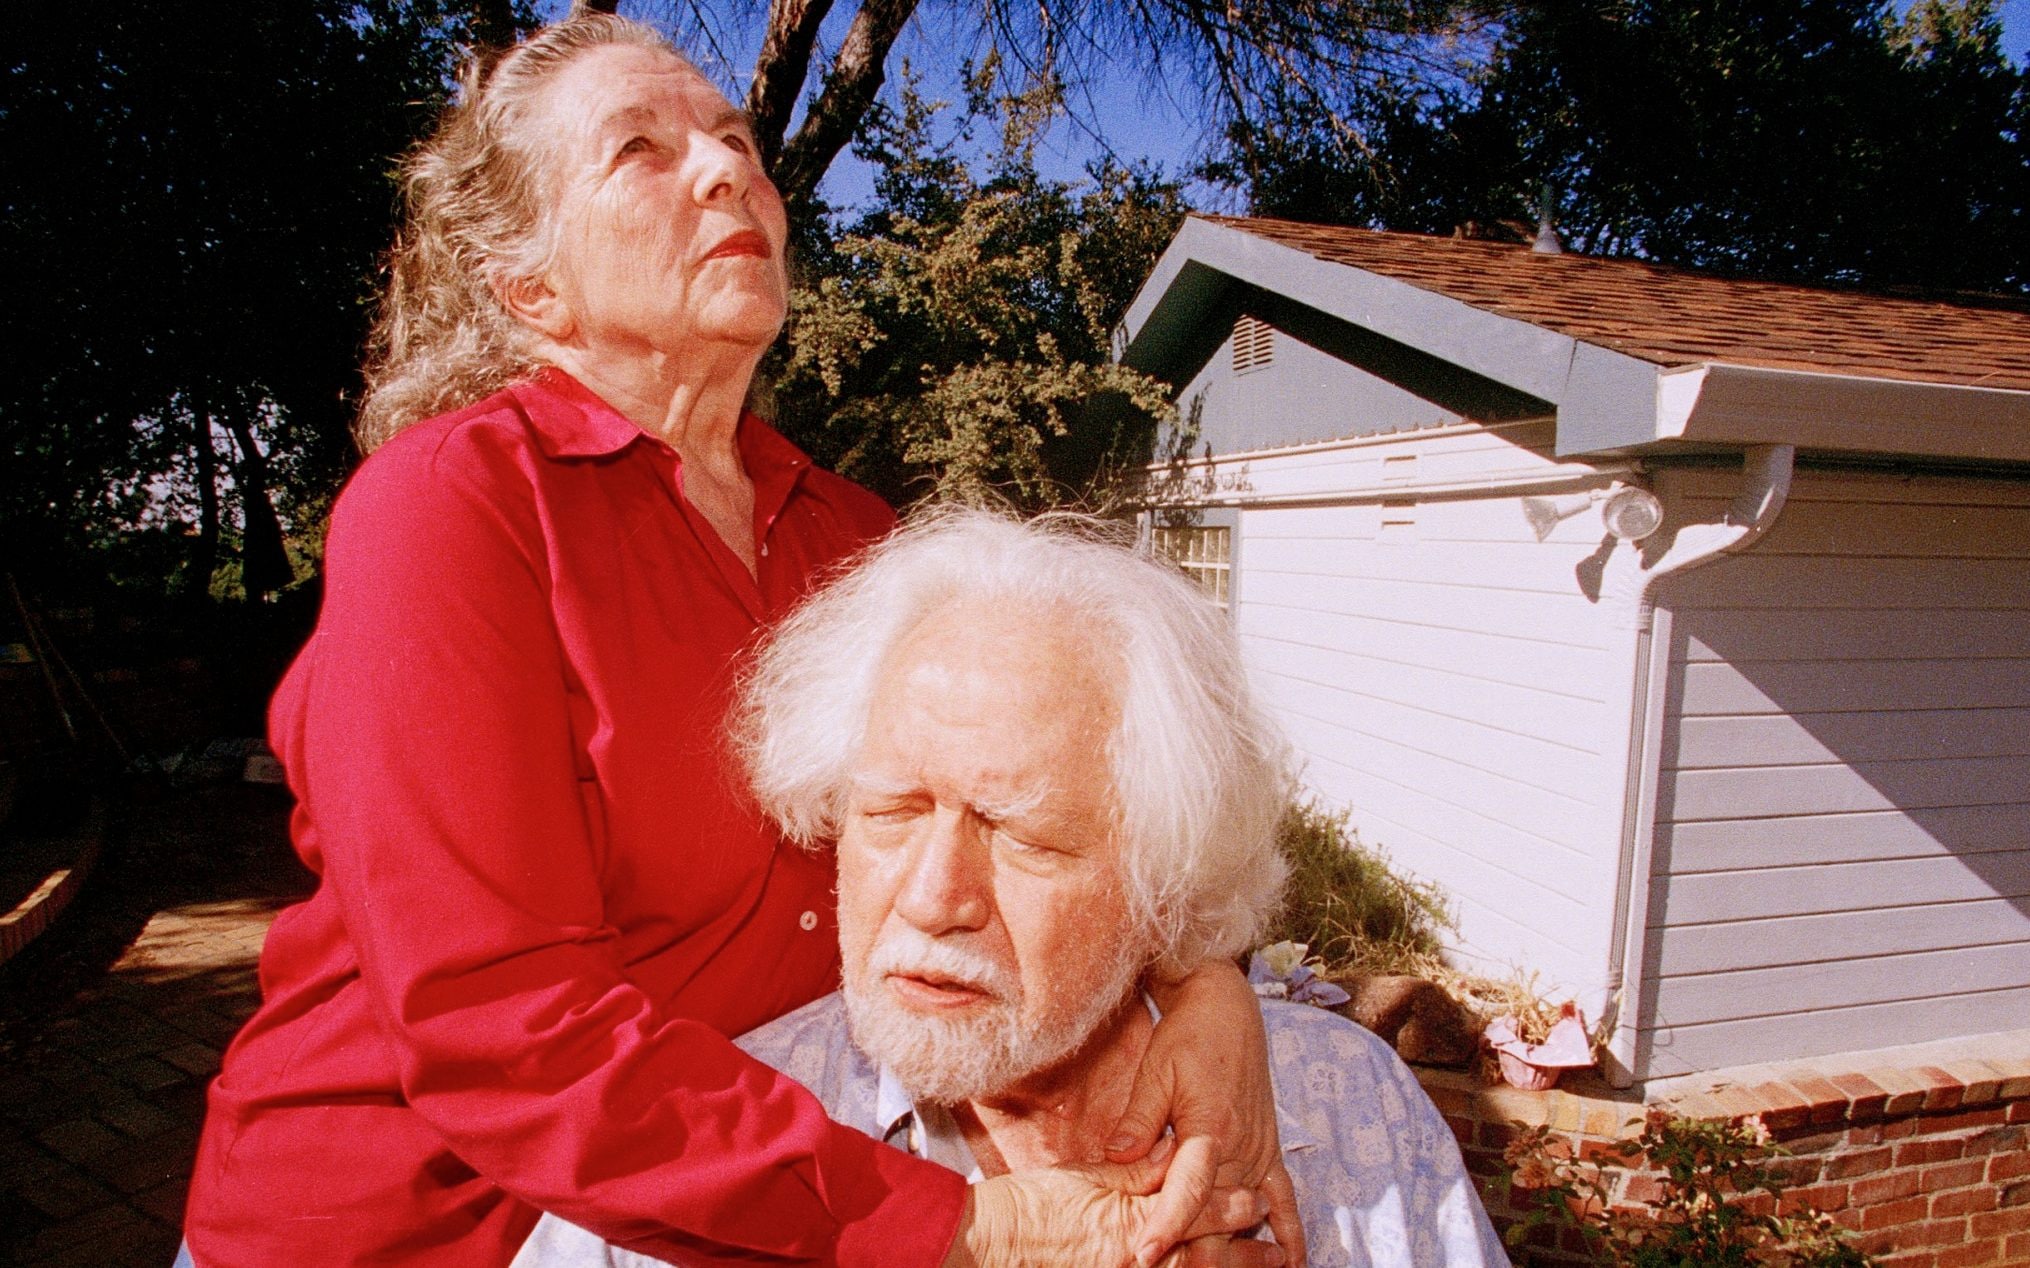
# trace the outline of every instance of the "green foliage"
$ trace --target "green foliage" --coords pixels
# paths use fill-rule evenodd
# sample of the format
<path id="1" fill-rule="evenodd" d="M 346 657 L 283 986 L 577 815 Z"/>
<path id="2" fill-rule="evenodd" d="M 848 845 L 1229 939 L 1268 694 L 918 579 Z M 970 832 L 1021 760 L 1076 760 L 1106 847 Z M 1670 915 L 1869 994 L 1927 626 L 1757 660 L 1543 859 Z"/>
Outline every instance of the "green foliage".
<path id="1" fill-rule="evenodd" d="M 1520 0 L 1479 68 L 1458 81 L 1373 94 L 1337 115 L 1300 96 L 1285 97 L 1266 126 L 1234 129 L 1208 175 L 1247 192 L 1255 212 L 1390 228 L 1530 240 L 1547 186 L 1565 243 L 1580 250 L 1817 283 L 2013 291 L 2030 290 L 2030 80 L 2002 55 L 1992 0 L 1921 0 L 1899 19 L 1877 0 L 1732 0 L 1696 5 L 1667 0 Z"/>
<path id="2" fill-rule="evenodd" d="M 1652 1109 L 1639 1136 L 1607 1145 L 1602 1158 L 1623 1169 L 1644 1166 L 1662 1173 L 1663 1196 L 1650 1208 L 1611 1206 L 1611 1174 L 1599 1163 L 1578 1163 L 1548 1127 L 1519 1125 L 1491 1191 L 1519 1189 L 1529 1195 L 1528 1211 L 1506 1234 L 1510 1246 L 1518 1246 L 1538 1226 L 1578 1230 L 1592 1262 L 1627 1268 L 1725 1268 L 1754 1265 L 1806 1268 L 1863 1268 L 1874 1261 L 1852 1246 L 1824 1214 L 1808 1209 L 1797 1215 L 1781 1215 L 1784 1177 L 1770 1162 L 1783 1151 L 1771 1145 L 1760 1124 L 1688 1119 Z"/>
<path id="3" fill-rule="evenodd" d="M 1283 904 L 1261 943 L 1291 941 L 1306 944 L 1323 965 L 1322 973 L 1327 977 L 1369 973 L 1426 972 L 1436 965 L 1441 931 L 1452 928 L 1452 919 L 1438 886 L 1398 875 L 1383 852 L 1360 841 L 1345 812 L 1330 811 L 1310 802 L 1292 802 L 1279 829 L 1279 843 L 1291 870 Z"/>
<path id="4" fill-rule="evenodd" d="M 9 57 L 0 85 L 1 248 L 23 297 L 1 317 L 13 372 L 0 379 L 0 527 L 14 568 L 39 567 L 51 588 L 119 567 L 106 557 L 138 534 L 175 535 L 200 517 L 201 480 L 242 494 L 204 519 L 214 541 L 248 525 L 272 548 L 272 515 L 301 523 L 350 463 L 351 392 L 379 255 L 391 240 L 395 208 L 392 162 L 434 117 L 471 15 L 458 0 L 302 0 L 261 6 L 194 0 L 174 5 L 39 5 L 10 14 Z M 267 456 L 250 459 L 226 433 L 238 427 L 257 437 Z M 204 594 L 210 578 L 188 577 L 189 591 Z"/>
<path id="5" fill-rule="evenodd" d="M 829 242 L 806 234 L 786 353 L 776 366 L 774 396 L 779 425 L 818 459 L 901 503 L 928 494 L 971 501 L 999 499 L 1032 509 L 1076 500 L 1103 509 L 1118 486 L 1146 461 L 1155 426 L 1173 412 L 1162 384 L 1109 362 L 1108 333 L 1183 214 L 1177 188 L 1148 169 L 1101 165 L 1080 183 L 1045 180 L 1035 168 L 1036 145 L 1062 105 L 1050 82 L 1004 92 L 996 61 L 970 72 L 968 98 L 958 110 L 924 99 L 906 66 L 899 111 L 877 111 L 858 153 L 878 165 L 877 202 Z M 994 140 L 978 173 L 960 154 L 977 131 L 992 128 Z"/>

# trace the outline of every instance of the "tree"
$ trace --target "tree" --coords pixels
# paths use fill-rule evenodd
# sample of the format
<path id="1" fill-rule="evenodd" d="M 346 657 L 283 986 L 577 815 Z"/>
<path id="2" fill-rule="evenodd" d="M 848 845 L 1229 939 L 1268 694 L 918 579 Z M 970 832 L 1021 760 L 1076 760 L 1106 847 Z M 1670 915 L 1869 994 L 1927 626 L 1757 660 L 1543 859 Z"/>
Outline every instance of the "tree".
<path id="1" fill-rule="evenodd" d="M 1523 238 L 1534 233 L 1540 199 L 1551 190 L 1555 223 L 1569 244 L 1588 251 L 1805 281 L 1912 287 L 2020 290 L 2030 286 L 2030 227 L 2023 221 L 2030 188 L 2030 86 L 2002 54 L 1990 0 L 1922 0 L 1897 19 L 1874 0 L 1730 0 L 1693 6 L 1665 0 L 1579 0 L 1521 5 L 1503 30 L 1484 69 L 1448 91 L 1376 101 L 1365 120 L 1374 154 L 1349 161 L 1302 102 L 1284 103 L 1272 126 L 1234 129 L 1210 174 L 1247 192 L 1256 212 L 1434 232 L 1455 230 Z"/>
<path id="2" fill-rule="evenodd" d="M 1 316 L 12 370 L 0 383 L 0 439 L 8 472 L 0 512 L 12 568 L 43 559 L 53 572 L 73 566 L 80 546 L 195 517 L 184 589 L 204 595 L 222 544 L 238 539 L 245 589 L 258 594 L 290 579 L 282 527 L 315 513 L 349 460 L 350 402 L 377 258 L 391 238 L 395 207 L 392 161 L 434 117 L 470 17 L 447 0 L 315 0 L 252 7 L 204 0 L 175 6 L 34 6 L 14 16 L 0 102 L 4 254 L 18 271 L 26 299 Z M 237 494 L 238 515 L 220 498 L 227 487 Z"/>
<path id="3" fill-rule="evenodd" d="M 972 500 L 998 498 L 1034 508 L 1069 501 L 1103 505 L 1112 486 L 1144 461 L 1156 423 L 1171 413 L 1164 386 L 1109 362 L 1107 335 L 1183 214 L 1178 190 L 1151 171 L 1101 164 L 1081 183 L 1044 180 L 1034 166 L 1036 139 L 1062 108 L 1056 85 L 1044 81 L 1012 93 L 1000 89 L 1000 63 L 991 57 L 968 77 L 968 95 L 955 118 L 923 97 L 906 69 L 898 111 L 876 110 L 860 154 L 878 165 L 877 204 L 803 265 L 793 302 L 790 338 L 774 373 L 778 423 L 823 462 L 901 503 L 931 492 Z M 994 132 L 982 173 L 975 174 L 960 153 L 976 130 Z"/>
<path id="4" fill-rule="evenodd" d="M 991 54 L 1022 75 L 1063 85 L 1070 100 L 1094 77 L 1137 73 L 1151 92 L 1184 88 L 1206 121 L 1211 136 L 1226 122 L 1251 120 L 1280 94 L 1328 104 L 1375 82 L 1453 72 L 1453 48 L 1435 37 L 1473 30 L 1499 0 L 1038 0 L 1031 6 L 995 0 L 953 0 L 927 7 L 918 0 L 858 0 L 839 46 L 827 61 L 818 56 L 820 31 L 835 12 L 832 0 L 768 0 L 761 43 L 745 103 L 777 184 L 791 205 L 810 215 L 818 184 L 837 156 L 862 130 L 877 103 L 899 35 L 919 15 L 951 22 L 979 65 Z M 679 38 L 710 42 L 712 32 L 755 19 L 754 0 L 688 0 L 673 7 Z M 618 0 L 588 0 L 586 8 L 616 12 Z M 788 130 L 801 95 L 808 98 L 797 130 Z"/>

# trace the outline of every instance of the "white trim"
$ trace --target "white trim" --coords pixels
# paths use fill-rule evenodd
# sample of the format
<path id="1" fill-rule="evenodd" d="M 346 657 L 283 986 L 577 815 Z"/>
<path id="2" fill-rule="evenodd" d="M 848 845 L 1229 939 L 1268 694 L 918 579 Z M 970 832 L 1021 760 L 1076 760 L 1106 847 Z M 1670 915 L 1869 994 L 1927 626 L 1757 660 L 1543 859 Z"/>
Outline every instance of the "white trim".
<path id="1" fill-rule="evenodd" d="M 1236 507 L 1240 508 L 1348 505 L 1402 499 L 1406 497 L 1473 494 L 1496 497 L 1521 490 L 1558 487 L 1641 472 L 1642 464 L 1632 461 L 1585 464 L 1569 464 L 1552 468 L 1534 467 L 1481 473 L 1468 480 L 1418 482 L 1396 481 L 1373 485 L 1369 488 L 1283 494 L 1258 494 L 1216 491 L 1197 496 L 1150 502 L 1150 507 Z"/>
<path id="2" fill-rule="evenodd" d="M 1489 434 L 1525 426 L 1538 426 L 1555 419 L 1547 415 L 1489 423 L 1467 421 L 1270 448 L 1219 454 L 1209 460 L 1202 457 L 1188 459 L 1180 463 L 1150 463 L 1145 469 L 1153 473 L 1178 470 L 1205 469 L 1240 461 L 1316 454 L 1467 434 Z"/>
<path id="3" fill-rule="evenodd" d="M 1656 438 L 1727 444 L 1789 443 L 1818 450 L 2017 462 L 2030 461 L 2030 392 L 1718 363 L 1660 374 Z"/>

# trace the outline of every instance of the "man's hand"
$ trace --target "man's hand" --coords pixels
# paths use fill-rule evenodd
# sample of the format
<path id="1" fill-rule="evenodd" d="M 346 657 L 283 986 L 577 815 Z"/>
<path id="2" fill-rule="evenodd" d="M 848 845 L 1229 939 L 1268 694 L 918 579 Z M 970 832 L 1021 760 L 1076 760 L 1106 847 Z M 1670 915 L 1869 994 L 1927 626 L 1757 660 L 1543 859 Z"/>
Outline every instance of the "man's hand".
<path id="1" fill-rule="evenodd" d="M 1146 1158 L 1169 1122 L 1179 1143 L 1137 1256 L 1145 1267 L 1186 1236 L 1192 1220 L 1218 1186 L 1257 1190 L 1268 1199 L 1268 1225 L 1295 1268 L 1305 1263 L 1305 1240 L 1292 1185 L 1281 1158 L 1266 1048 L 1258 1002 L 1243 976 L 1229 963 L 1213 960 L 1175 983 L 1152 981 L 1149 988 L 1164 1011 L 1138 1073 L 1127 1109 L 1109 1140 L 1107 1155 L 1119 1163 Z"/>
<path id="2" fill-rule="evenodd" d="M 944 1261 L 944 1268 L 1015 1268 L 1041 1264 L 1080 1268 L 1128 1268 L 1137 1263 L 1136 1249 L 1145 1239 L 1145 1225 L 1160 1198 L 1155 1195 L 1165 1168 L 1158 1161 L 1074 1166 L 1000 1176 L 972 1187 L 956 1241 Z M 1277 1268 L 1286 1262 L 1283 1251 L 1274 1244 L 1231 1236 L 1260 1222 L 1266 1209 L 1261 1197 L 1246 1188 L 1216 1187 L 1183 1232 L 1190 1241 L 1159 1261 L 1163 1268 Z"/>

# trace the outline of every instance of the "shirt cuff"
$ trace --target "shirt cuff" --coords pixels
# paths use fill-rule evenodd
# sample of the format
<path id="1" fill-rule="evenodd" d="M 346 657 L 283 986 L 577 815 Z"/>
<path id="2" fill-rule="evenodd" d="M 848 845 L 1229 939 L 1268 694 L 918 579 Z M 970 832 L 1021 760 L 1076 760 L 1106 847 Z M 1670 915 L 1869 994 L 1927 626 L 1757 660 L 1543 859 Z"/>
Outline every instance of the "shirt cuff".
<path id="1" fill-rule="evenodd" d="M 838 1160 L 827 1170 L 829 1204 L 840 1221 L 835 1257 L 838 1268 L 938 1268 L 956 1236 L 968 1189 L 964 1178 L 944 1167 L 918 1158 L 846 1128 L 838 1134 L 859 1138 L 847 1151 L 863 1156 Z M 837 1161 L 845 1161 L 846 1171 L 837 1168 Z"/>

